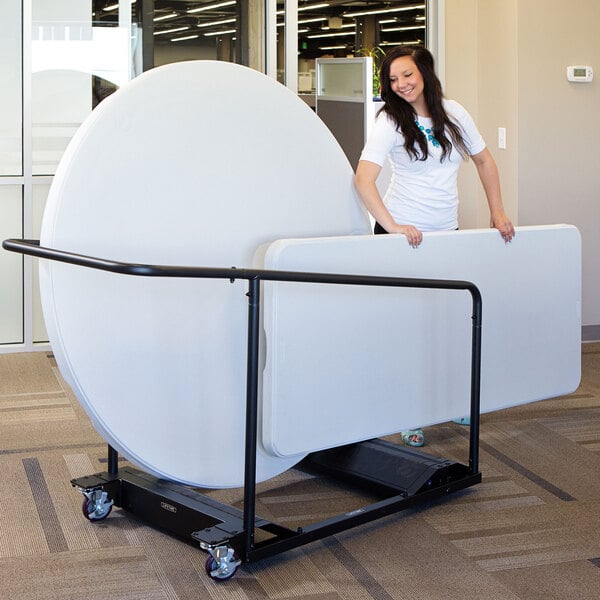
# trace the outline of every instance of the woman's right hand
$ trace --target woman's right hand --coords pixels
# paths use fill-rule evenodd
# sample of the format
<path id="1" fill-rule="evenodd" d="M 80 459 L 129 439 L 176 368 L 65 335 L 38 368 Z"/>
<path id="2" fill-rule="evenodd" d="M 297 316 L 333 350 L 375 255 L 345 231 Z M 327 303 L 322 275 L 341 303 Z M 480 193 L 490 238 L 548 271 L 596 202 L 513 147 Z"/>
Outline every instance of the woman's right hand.
<path id="1" fill-rule="evenodd" d="M 412 225 L 403 225 L 395 223 L 383 202 L 376 185 L 376 181 L 381 170 L 381 166 L 366 160 L 360 160 L 358 164 L 354 181 L 356 189 L 362 201 L 369 212 L 375 220 L 389 233 L 400 233 L 406 236 L 408 243 L 414 248 L 418 247 L 422 241 L 422 232 Z"/>
<path id="2" fill-rule="evenodd" d="M 389 233 L 399 233 L 405 235 L 410 246 L 416 248 L 422 243 L 423 235 L 421 231 L 415 227 L 411 225 L 406 225 L 394 224 L 392 228 L 389 231 Z"/>

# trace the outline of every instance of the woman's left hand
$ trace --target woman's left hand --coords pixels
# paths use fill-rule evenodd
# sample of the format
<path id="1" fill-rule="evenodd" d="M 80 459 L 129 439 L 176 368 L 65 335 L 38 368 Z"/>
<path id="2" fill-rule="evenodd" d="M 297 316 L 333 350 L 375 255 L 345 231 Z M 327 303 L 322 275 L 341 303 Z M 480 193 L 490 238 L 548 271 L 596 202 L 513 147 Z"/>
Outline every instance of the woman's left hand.
<path id="1" fill-rule="evenodd" d="M 499 230 L 500 233 L 505 242 L 505 243 L 509 243 L 515 235 L 515 231 L 514 227 L 512 223 L 504 211 L 500 211 L 492 216 L 492 226 Z"/>

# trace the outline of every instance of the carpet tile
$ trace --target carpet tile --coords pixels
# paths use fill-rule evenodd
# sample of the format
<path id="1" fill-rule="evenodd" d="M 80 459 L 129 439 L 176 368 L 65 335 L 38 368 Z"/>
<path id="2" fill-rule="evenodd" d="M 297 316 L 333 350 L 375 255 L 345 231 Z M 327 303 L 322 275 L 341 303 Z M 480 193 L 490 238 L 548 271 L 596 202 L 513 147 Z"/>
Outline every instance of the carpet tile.
<path id="1" fill-rule="evenodd" d="M 82 515 L 82 495 L 72 487 L 69 480 L 107 469 L 107 448 L 57 369 L 51 353 L 0 354 L 0 596 L 0 600 L 286 600 L 482 600 L 598 600 L 600 587 L 600 343 L 582 345 L 582 382 L 573 394 L 483 415 L 481 423 L 480 463 L 483 483 L 442 498 L 241 567 L 231 581 L 217 584 L 205 574 L 205 554 L 193 543 L 185 543 L 139 521 L 121 508 L 115 508 L 107 519 L 93 524 Z M 257 487 L 257 514 L 292 529 L 360 508 L 377 497 L 372 493 L 297 469 L 291 469 Z M 427 453 L 465 462 L 468 448 L 468 429 L 450 422 L 427 428 Z M 240 508 L 244 497 L 241 489 L 203 491 L 206 495 Z M 399 435 L 385 438 L 400 444 Z"/>

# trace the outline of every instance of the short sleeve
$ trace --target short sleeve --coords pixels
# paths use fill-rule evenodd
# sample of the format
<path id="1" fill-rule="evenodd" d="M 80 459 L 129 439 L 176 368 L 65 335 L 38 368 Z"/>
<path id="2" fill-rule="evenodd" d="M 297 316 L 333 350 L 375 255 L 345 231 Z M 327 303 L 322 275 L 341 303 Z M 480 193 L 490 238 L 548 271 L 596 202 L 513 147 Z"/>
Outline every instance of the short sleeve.
<path id="1" fill-rule="evenodd" d="M 447 100 L 445 108 L 450 117 L 460 126 L 463 134 L 463 138 L 465 142 L 469 155 L 474 155 L 484 150 L 486 146 L 485 142 L 471 116 L 465 108 L 457 102 L 452 100 Z"/>
<path id="2" fill-rule="evenodd" d="M 392 122 L 387 113 L 381 112 L 377 117 L 372 128 L 365 146 L 360 156 L 360 160 L 365 160 L 383 166 L 390 152 L 402 136 L 396 130 L 395 124 Z"/>

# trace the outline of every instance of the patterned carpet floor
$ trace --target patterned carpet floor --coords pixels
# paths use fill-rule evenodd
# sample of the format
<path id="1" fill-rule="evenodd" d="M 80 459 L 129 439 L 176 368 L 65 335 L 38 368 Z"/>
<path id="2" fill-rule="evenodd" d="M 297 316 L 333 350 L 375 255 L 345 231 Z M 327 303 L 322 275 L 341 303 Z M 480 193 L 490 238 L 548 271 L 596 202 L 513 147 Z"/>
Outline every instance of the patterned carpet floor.
<path id="1" fill-rule="evenodd" d="M 583 377 L 579 389 L 572 394 L 482 416 L 480 455 L 483 482 L 453 495 L 240 568 L 232 580 L 217 584 L 204 574 L 205 552 L 143 524 L 117 507 L 106 520 L 91 524 L 81 513 L 82 496 L 70 485 L 70 479 L 106 470 L 106 447 L 60 375 L 53 357 L 45 353 L 0 354 L 0 599 L 13 600 L 173 600 L 210 599 L 386 600 L 390 599 L 593 600 L 600 598 L 600 343 L 582 346 Z M 286 525 L 314 521 L 362 506 L 366 497 L 332 481 L 292 469 L 258 487 L 257 515 Z M 451 422 L 427 429 L 427 452 L 465 462 L 469 429 Z M 241 505 L 241 490 L 212 492 L 226 503 Z"/>

